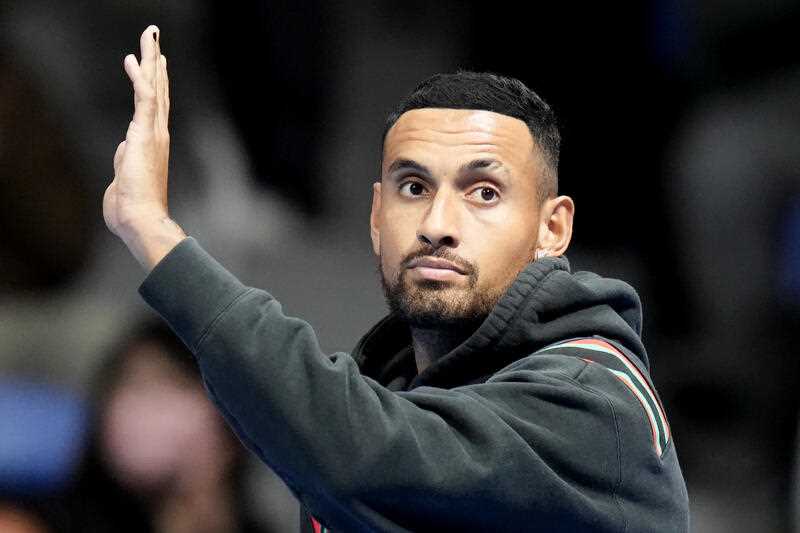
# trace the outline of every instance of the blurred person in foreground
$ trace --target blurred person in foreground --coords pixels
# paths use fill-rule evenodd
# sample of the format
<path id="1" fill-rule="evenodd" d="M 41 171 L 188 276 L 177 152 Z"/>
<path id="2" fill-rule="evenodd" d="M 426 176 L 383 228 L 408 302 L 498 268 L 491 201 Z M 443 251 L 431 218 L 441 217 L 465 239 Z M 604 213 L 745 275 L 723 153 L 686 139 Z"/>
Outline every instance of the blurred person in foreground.
<path id="1" fill-rule="evenodd" d="M 569 197 L 556 195 L 559 134 L 551 108 L 519 81 L 482 73 L 439 74 L 422 83 L 389 117 L 383 144 L 380 182 L 374 184 L 370 232 L 390 313 L 365 335 L 352 354 L 323 355 L 309 324 L 284 315 L 278 302 L 266 291 L 246 287 L 212 258 L 169 217 L 167 204 L 168 120 L 169 105 L 166 61 L 160 50 L 158 29 L 151 25 L 140 38 L 141 62 L 129 54 L 123 65 L 134 86 L 135 111 L 126 136 L 114 157 L 115 176 L 104 197 L 104 220 L 149 273 L 139 291 L 194 352 L 209 393 L 243 442 L 284 479 L 309 513 L 300 526 L 306 531 L 540 530 L 545 531 L 688 531 L 688 497 L 666 416 L 648 374 L 648 358 L 640 339 L 642 306 L 630 285 L 586 272 L 572 273 L 564 255 L 571 238 L 574 204 Z"/>
<path id="2" fill-rule="evenodd" d="M 245 451 L 226 427 L 224 422 L 206 396 L 197 369 L 183 345 L 164 324 L 143 322 L 117 349 L 99 372 L 96 381 L 94 426 L 91 442 L 73 490 L 72 531 L 159 533 L 247 533 L 260 531 L 248 517 L 243 496 L 242 470 Z"/>

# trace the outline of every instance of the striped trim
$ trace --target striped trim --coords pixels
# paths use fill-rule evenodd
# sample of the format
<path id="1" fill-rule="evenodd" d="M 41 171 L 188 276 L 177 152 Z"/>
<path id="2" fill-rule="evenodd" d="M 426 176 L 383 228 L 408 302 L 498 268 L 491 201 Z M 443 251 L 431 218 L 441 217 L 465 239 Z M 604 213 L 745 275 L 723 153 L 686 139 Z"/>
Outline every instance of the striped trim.
<path id="1" fill-rule="evenodd" d="M 315 517 L 311 516 L 312 527 L 314 533 L 331 533 L 330 529 L 326 527 L 321 525 L 321 524 Z"/>
<path id="2" fill-rule="evenodd" d="M 549 346 L 538 351 L 543 352 L 558 350 L 568 355 L 576 355 L 587 361 L 600 364 L 608 370 L 628 388 L 641 404 L 651 426 L 654 448 L 660 457 L 671 437 L 670 429 L 662 406 L 651 383 L 631 360 L 620 350 L 608 342 L 597 338 L 587 338 L 568 341 Z"/>

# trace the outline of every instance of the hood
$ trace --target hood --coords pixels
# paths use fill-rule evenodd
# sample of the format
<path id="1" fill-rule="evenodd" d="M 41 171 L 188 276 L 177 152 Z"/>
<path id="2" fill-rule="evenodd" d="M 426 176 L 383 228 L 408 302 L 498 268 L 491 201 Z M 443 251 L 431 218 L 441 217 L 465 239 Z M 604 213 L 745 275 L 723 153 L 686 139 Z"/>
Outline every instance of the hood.
<path id="1" fill-rule="evenodd" d="M 359 342 L 353 354 L 363 373 L 394 390 L 411 389 L 422 385 L 448 388 L 480 381 L 511 363 L 553 343 L 572 338 L 597 335 L 619 342 L 639 358 L 648 371 L 649 362 L 640 338 L 642 321 L 641 302 L 635 290 L 623 281 L 602 277 L 590 272 L 572 272 L 566 256 L 543 258 L 529 264 L 521 272 L 484 321 L 464 342 L 417 374 L 408 327 L 393 313 L 376 324 Z"/>

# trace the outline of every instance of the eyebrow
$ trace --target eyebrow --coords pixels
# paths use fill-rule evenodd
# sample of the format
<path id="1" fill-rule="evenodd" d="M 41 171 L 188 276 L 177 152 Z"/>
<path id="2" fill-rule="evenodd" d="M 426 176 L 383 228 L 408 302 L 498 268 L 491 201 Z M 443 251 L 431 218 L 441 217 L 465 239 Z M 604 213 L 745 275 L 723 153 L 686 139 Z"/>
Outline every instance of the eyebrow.
<path id="1" fill-rule="evenodd" d="M 387 173 L 392 174 L 401 170 L 412 170 L 427 176 L 431 175 L 430 170 L 425 166 L 413 160 L 407 159 L 397 159 L 388 168 Z M 502 163 L 497 160 L 488 158 L 474 160 L 464 164 L 459 167 L 459 174 L 463 174 L 474 170 L 485 169 L 495 166 L 502 167 Z"/>
<path id="2" fill-rule="evenodd" d="M 389 175 L 401 170 L 413 170 L 422 174 L 429 175 L 431 174 L 430 170 L 423 165 L 415 161 L 408 159 L 397 159 L 389 167 L 387 171 Z"/>
<path id="3" fill-rule="evenodd" d="M 502 167 L 502 163 L 497 160 L 489 158 L 485 158 L 483 159 L 477 159 L 463 165 L 459 169 L 459 173 L 462 174 L 475 170 L 484 169 L 494 166 Z"/>

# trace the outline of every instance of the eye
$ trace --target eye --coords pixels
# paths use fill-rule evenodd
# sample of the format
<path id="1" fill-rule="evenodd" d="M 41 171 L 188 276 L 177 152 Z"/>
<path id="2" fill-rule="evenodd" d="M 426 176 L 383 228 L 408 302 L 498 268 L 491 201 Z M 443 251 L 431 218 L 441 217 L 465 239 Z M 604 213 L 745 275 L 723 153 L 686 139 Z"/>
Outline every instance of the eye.
<path id="1" fill-rule="evenodd" d="M 482 186 L 475 189 L 467 195 L 471 198 L 477 200 L 481 203 L 486 204 L 492 204 L 496 203 L 499 199 L 499 194 L 494 188 L 486 186 Z"/>
<path id="2" fill-rule="evenodd" d="M 399 189 L 401 195 L 409 197 L 415 197 L 423 195 L 425 193 L 425 189 L 424 185 L 419 182 L 415 181 L 409 181 L 402 184 Z"/>

